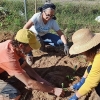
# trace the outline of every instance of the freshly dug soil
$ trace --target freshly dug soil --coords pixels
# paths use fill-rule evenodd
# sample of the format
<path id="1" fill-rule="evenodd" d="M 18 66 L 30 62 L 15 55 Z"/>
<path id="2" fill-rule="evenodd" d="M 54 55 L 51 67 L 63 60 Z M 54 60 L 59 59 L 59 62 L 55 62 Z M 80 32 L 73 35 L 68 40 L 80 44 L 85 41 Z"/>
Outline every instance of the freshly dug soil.
<path id="1" fill-rule="evenodd" d="M 63 52 L 63 48 L 60 48 L 46 47 L 46 52 L 43 52 L 39 50 L 35 51 L 35 50 L 33 51 L 34 59 L 34 65 L 33 63 L 32 67 L 40 76 L 54 85 L 54 86 L 62 88 L 62 84 L 63 82 L 64 88 L 68 88 L 67 89 L 64 97 L 59 97 L 49 94 L 48 93 L 34 90 L 33 91 L 27 90 L 26 90 L 24 85 L 19 81 L 13 77 L 13 81 L 8 81 L 10 80 L 5 78 L 7 77 L 3 77 L 8 73 L 4 73 L 0 75 L 1 78 L 4 78 L 17 88 L 22 92 L 22 96 L 20 100 L 66 100 L 75 93 L 72 91 L 71 91 L 69 87 L 73 84 L 79 81 L 82 76 L 83 75 L 85 70 L 87 66 L 87 62 L 85 61 L 83 56 L 78 56 L 80 55 L 75 56 L 71 56 L 71 57 L 66 56 Z M 94 90 L 93 91 L 89 93 L 78 100 L 97 100 L 98 96 L 96 94 Z M 7 40 L 5 39 L 9 39 L 13 36 L 11 34 L 7 33 L 0 33 L 0 42 Z"/>

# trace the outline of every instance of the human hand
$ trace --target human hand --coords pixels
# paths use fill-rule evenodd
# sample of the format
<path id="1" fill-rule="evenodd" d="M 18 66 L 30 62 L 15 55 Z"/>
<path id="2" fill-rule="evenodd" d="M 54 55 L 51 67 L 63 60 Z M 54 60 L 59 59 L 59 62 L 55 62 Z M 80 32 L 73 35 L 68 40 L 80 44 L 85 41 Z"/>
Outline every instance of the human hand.
<path id="1" fill-rule="evenodd" d="M 69 48 L 67 44 L 64 44 L 64 51 L 65 55 L 68 55 L 69 57 Z"/>
<path id="2" fill-rule="evenodd" d="M 62 88 L 54 88 L 54 94 L 57 96 L 62 96 L 63 97 L 65 93 Z"/>
<path id="3" fill-rule="evenodd" d="M 37 39 L 41 44 L 41 48 L 40 49 L 44 51 L 45 49 L 45 45 L 43 40 L 39 34 L 35 37 L 37 37 Z"/>
<path id="4" fill-rule="evenodd" d="M 68 99 L 71 100 L 78 100 L 78 98 L 75 93 L 71 98 Z"/>
<path id="5" fill-rule="evenodd" d="M 77 90 L 84 84 L 86 78 L 82 77 L 82 79 L 77 83 L 70 87 L 72 88 L 70 89 Z"/>

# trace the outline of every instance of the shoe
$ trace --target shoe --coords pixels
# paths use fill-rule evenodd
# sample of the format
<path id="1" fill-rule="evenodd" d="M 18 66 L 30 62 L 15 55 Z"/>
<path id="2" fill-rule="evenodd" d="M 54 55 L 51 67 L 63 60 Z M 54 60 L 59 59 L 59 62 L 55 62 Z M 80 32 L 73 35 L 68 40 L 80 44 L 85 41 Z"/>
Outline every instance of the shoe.
<path id="1" fill-rule="evenodd" d="M 32 66 L 33 62 L 33 56 L 27 55 L 26 56 L 26 61 L 28 65 Z"/>

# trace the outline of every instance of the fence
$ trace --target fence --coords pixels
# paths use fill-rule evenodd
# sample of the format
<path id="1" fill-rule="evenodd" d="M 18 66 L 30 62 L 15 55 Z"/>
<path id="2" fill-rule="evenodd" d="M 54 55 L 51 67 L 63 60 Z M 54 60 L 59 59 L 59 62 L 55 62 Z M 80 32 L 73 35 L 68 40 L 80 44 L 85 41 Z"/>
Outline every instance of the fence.
<path id="1" fill-rule="evenodd" d="M 31 16 L 35 13 L 36 13 L 36 9 L 44 3 L 44 1 L 42 0 L 0 0 L 0 30 L 5 30 L 3 29 L 7 30 L 10 29 L 8 30 L 12 30 L 13 27 L 13 31 L 16 31 L 24 25 Z"/>
<path id="2" fill-rule="evenodd" d="M 100 24 L 95 21 L 95 18 L 98 16 L 100 16 L 100 0 L 67 0 L 52 0 L 50 1 L 56 4 L 56 13 L 57 21 L 60 27 L 66 34 L 71 33 L 78 29 L 83 27 L 87 27 L 94 30 L 94 31 L 99 32 L 100 26 Z M 0 31 L 4 30 L 8 31 L 12 30 L 11 31 L 15 32 L 17 31 L 24 26 L 24 25 L 29 19 L 35 13 L 37 8 L 44 4 L 46 0 L 0 0 Z M 82 1 L 84 2 L 82 6 Z"/>

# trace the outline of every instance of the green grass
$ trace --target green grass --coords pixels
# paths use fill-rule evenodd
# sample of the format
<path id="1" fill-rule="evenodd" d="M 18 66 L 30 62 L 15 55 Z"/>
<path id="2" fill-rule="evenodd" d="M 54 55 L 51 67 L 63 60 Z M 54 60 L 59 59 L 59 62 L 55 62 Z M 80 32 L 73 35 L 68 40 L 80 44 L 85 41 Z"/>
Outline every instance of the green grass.
<path id="1" fill-rule="evenodd" d="M 98 28 L 99 27 L 100 27 L 99 23 L 97 23 L 94 19 L 98 16 L 100 15 L 100 9 L 99 5 L 90 6 L 88 5 L 81 4 L 75 5 L 70 3 L 66 5 L 63 5 L 63 7 L 59 7 L 62 5 L 57 5 L 59 9 L 57 9 L 57 13 L 58 21 L 60 25 L 62 28 L 62 29 L 66 29 L 66 27 L 68 31 L 67 31 L 68 33 L 73 32 L 78 29 L 81 28 L 87 27 L 94 31 L 99 31 Z M 59 14 L 60 12 L 60 16 Z"/>
<path id="2" fill-rule="evenodd" d="M 56 3 L 55 2 L 56 8 L 57 6 L 56 13 L 57 21 L 59 25 L 61 28 L 66 35 L 68 35 L 81 28 L 88 28 L 92 30 L 94 32 L 100 32 L 100 23 L 96 22 L 95 19 L 96 17 L 100 15 L 100 7 L 98 3 L 92 4 L 92 5 L 84 3 L 80 2 L 82 3 L 75 3 L 69 2 L 67 3 L 62 3 L 64 4 Z M 25 17 L 24 15 L 20 15 L 20 12 L 24 13 L 24 3 L 19 1 L 11 1 L 11 2 L 7 0 L 0 0 L 0 6 L 4 8 L 5 9 L 6 15 L 3 15 L 1 10 L 0 12 L 0 30 L 8 31 L 12 31 L 15 32 L 19 30 L 21 27 L 22 29 L 25 23 L 26 22 Z M 31 0 L 27 1 L 27 18 L 29 19 L 33 15 L 35 10 L 34 11 L 35 2 Z M 39 0 L 38 4 L 37 2 L 37 7 L 41 6 L 42 4 L 41 0 Z M 68 30 L 66 31 L 63 30 Z"/>

